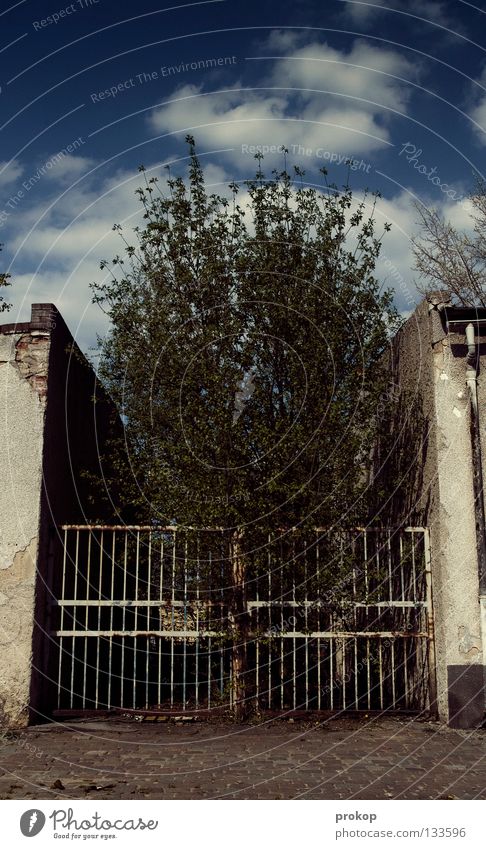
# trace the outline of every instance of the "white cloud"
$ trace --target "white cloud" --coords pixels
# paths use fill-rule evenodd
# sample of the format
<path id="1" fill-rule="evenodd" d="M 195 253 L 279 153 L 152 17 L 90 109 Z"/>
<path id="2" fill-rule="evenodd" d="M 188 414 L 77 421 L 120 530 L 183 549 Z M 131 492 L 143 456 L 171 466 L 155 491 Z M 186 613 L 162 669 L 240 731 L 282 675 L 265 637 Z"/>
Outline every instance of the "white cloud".
<path id="1" fill-rule="evenodd" d="M 387 0 L 386 4 L 359 2 L 353 2 L 353 0 L 341 0 L 343 7 L 344 18 L 353 23 L 365 26 L 375 22 L 378 15 L 398 11 L 404 12 L 421 18 L 444 27 L 452 27 L 453 25 L 444 3 L 439 0 Z"/>
<path id="2" fill-rule="evenodd" d="M 474 127 L 475 132 L 478 139 L 483 145 L 486 145 L 486 66 L 480 77 L 475 81 L 477 85 L 475 88 L 475 104 L 470 110 L 469 115 L 478 126 Z"/>
<path id="3" fill-rule="evenodd" d="M 234 148 L 233 160 L 241 163 L 241 145 L 281 145 L 304 144 L 308 147 L 318 147 L 324 145 L 329 149 L 344 150 L 358 154 L 381 148 L 387 144 L 389 137 L 388 131 L 367 111 L 347 108 L 339 109 L 307 104 L 303 114 L 299 117 L 290 109 L 286 98 L 271 94 L 267 96 L 236 92 L 205 95 L 196 86 L 186 86 L 178 90 L 172 103 L 153 112 L 149 123 L 155 133 L 180 133 L 193 132 L 198 142 L 208 149 Z"/>
<path id="4" fill-rule="evenodd" d="M 260 46 L 262 56 L 274 56 L 278 52 L 271 71 L 258 82 L 258 90 L 246 90 L 236 82 L 231 91 L 207 92 L 194 85 L 185 85 L 175 90 L 171 102 L 153 110 L 149 118 L 149 125 L 155 134 L 192 132 L 199 143 L 210 149 L 234 147 L 232 159 L 241 165 L 241 145 L 283 145 L 303 144 L 307 147 L 320 147 L 355 154 L 367 153 L 385 147 L 389 143 L 389 124 L 394 110 L 406 113 L 408 97 L 406 80 L 416 77 L 417 68 L 398 52 L 357 41 L 346 51 L 339 51 L 324 43 L 304 41 L 303 35 L 276 30 Z"/>
<path id="5" fill-rule="evenodd" d="M 3 189 L 7 187 L 11 187 L 24 173 L 24 169 L 21 163 L 14 159 L 9 163 L 5 161 L 0 161 L 0 189 Z"/>
<path id="6" fill-rule="evenodd" d="M 381 10 L 376 8 L 371 4 L 364 3 L 347 0 L 341 0 L 344 7 L 344 16 L 350 21 L 355 24 L 363 25 L 374 19 Z"/>
<path id="7" fill-rule="evenodd" d="M 8 220 L 1 240 L 7 244 L 9 253 L 14 255 L 11 269 L 13 286 L 9 293 L 13 307 L 8 320 L 29 320 L 31 302 L 54 302 L 61 311 L 70 328 L 83 348 L 94 344 L 96 332 L 106 331 L 106 319 L 99 308 L 91 304 L 90 284 L 103 278 L 99 265 L 101 259 L 110 259 L 117 254 L 123 254 L 124 246 L 118 234 L 113 231 L 113 223 L 124 223 L 127 239 L 143 214 L 134 190 L 142 181 L 138 173 L 121 171 L 106 178 L 99 171 L 66 191 L 61 180 L 62 192 L 34 204 L 28 205 L 36 196 L 33 188 Z"/>
<path id="8" fill-rule="evenodd" d="M 275 85 L 292 86 L 300 88 L 319 89 L 334 92 L 338 101 L 343 105 L 343 96 L 350 98 L 353 107 L 376 110 L 377 106 L 369 105 L 368 100 L 382 107 L 390 107 L 398 110 L 405 109 L 409 93 L 401 80 L 416 78 L 417 69 L 405 57 L 393 50 L 371 46 L 358 39 L 348 52 L 342 52 L 327 45 L 314 42 L 299 47 L 295 45 L 287 57 L 277 61 L 272 76 Z M 308 99 L 313 100 L 315 95 L 309 92 Z M 301 95 L 306 99 L 306 94 L 304 90 Z"/>
<path id="9" fill-rule="evenodd" d="M 88 254 L 97 251 L 100 256 L 112 255 L 119 247 L 119 240 L 113 232 L 113 221 L 106 217 L 102 218 L 98 215 L 94 215 L 88 220 L 81 220 L 73 224 L 66 224 L 65 229 L 51 225 L 45 225 L 35 229 L 24 243 L 25 234 L 18 235 L 9 245 L 15 250 L 21 249 L 23 258 L 36 259 L 42 261 L 55 259 L 56 264 L 68 268 Z"/>
<path id="10" fill-rule="evenodd" d="M 47 179 L 54 180 L 58 182 L 63 181 L 67 182 L 76 178 L 88 172 L 92 168 L 95 163 L 95 159 L 77 155 L 67 154 L 59 158 L 54 158 L 52 168 L 46 171 L 45 175 Z"/>

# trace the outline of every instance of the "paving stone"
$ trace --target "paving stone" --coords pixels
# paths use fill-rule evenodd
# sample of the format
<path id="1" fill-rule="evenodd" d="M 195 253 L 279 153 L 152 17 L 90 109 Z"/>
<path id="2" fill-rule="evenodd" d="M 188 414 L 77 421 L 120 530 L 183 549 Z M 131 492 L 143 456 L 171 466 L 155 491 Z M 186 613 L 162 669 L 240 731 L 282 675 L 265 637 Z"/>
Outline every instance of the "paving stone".
<path id="1" fill-rule="evenodd" d="M 358 721 L 344 718 L 319 725 L 300 722 L 241 726 L 212 722 L 207 724 L 139 723 L 118 720 L 81 722 L 32 728 L 0 740 L 0 799 L 150 798 L 193 799 L 213 798 L 268 799 L 301 797 L 307 799 L 352 799 L 409 798 L 425 799 L 486 798 L 486 731 L 457 732 L 434 723 L 401 718 Z"/>

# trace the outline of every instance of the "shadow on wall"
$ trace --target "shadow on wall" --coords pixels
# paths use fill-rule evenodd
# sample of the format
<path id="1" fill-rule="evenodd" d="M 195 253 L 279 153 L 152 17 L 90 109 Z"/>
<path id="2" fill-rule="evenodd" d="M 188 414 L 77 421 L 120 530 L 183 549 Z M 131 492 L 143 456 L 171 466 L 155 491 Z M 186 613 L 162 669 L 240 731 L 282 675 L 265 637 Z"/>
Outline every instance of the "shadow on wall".
<path id="1" fill-rule="evenodd" d="M 380 418 L 377 440 L 372 455 L 372 470 L 370 482 L 370 523 L 377 522 L 391 526 L 409 525 L 420 526 L 426 525 L 429 512 L 430 492 L 424 485 L 425 473 L 428 457 L 431 425 L 424 412 L 422 397 L 416 392 L 408 390 L 401 385 L 396 377 L 399 362 L 395 361 L 395 373 L 389 384 L 389 389 L 382 401 L 379 412 Z"/>

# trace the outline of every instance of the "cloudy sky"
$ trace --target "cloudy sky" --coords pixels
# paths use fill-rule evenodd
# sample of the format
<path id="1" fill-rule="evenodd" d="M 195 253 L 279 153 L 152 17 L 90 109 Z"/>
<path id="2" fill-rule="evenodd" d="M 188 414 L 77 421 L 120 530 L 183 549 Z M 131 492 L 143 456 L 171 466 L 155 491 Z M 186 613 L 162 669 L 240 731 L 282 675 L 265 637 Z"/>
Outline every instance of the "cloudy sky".
<path id="1" fill-rule="evenodd" d="M 10 269 L 14 282 L 10 298 L 14 306 L 8 320 L 27 320 L 32 302 L 54 301 L 86 351 L 107 328 L 101 311 L 90 303 L 90 282 L 103 279 L 98 263 L 120 251 L 119 237 L 111 230 L 115 222 L 131 229 L 140 217 L 135 191 L 140 182 L 139 165 L 163 175 L 166 163 L 176 173 L 185 171 L 185 134 L 194 134 L 204 163 L 208 183 L 218 192 L 231 180 L 244 181 L 255 173 L 254 150 L 263 148 L 268 172 L 283 161 L 277 147 L 286 145 L 290 161 L 305 168 L 308 184 L 320 185 L 320 168 L 325 164 L 337 185 L 346 181 L 348 160 L 352 159 L 351 182 L 358 192 L 367 187 L 383 194 L 377 215 L 393 224 L 384 244 L 380 273 L 396 288 L 398 308 L 409 311 L 416 299 L 409 238 L 416 228 L 415 201 L 439 208 L 458 226 L 468 226 L 467 196 L 483 173 L 486 147 L 486 5 L 456 0 L 394 0 L 382 4 L 342 0 L 208 0 L 195 3 L 140 1 L 132 5 L 108 0 L 21 0 L 3 3 L 0 12 L 0 240 L 4 245 L 1 270 Z"/>

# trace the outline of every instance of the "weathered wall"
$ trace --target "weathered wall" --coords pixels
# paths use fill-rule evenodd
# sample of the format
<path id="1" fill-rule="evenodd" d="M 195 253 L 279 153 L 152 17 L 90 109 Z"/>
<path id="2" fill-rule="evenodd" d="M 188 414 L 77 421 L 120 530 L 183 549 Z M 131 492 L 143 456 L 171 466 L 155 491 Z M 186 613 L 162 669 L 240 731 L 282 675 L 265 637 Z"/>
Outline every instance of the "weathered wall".
<path id="1" fill-rule="evenodd" d="M 100 459 L 110 427 L 117 424 L 116 412 L 97 384 L 94 372 L 75 344 L 61 316 L 51 303 L 32 306 L 32 320 L 28 324 L 0 326 L 0 468 L 2 485 L 0 489 L 0 642 L 2 653 L 0 669 L 0 722 L 14 724 L 37 721 L 50 714 L 52 707 L 56 659 L 54 642 L 49 632 L 50 603 L 59 588 L 59 525 L 109 517 L 106 504 L 101 508 L 96 488 L 84 475 L 85 471 L 101 477 Z"/>
<path id="2" fill-rule="evenodd" d="M 48 332 L 34 331 L 0 333 L 0 389 L 1 407 L 0 430 L 0 472 L 2 484 L 0 488 L 0 642 L 2 657 L 0 668 L 0 716 L 11 723 L 27 719 L 29 702 L 30 672 L 32 660 L 32 613 L 34 603 L 38 546 L 43 443 L 46 399 L 46 382 L 50 340 Z"/>
<path id="3" fill-rule="evenodd" d="M 440 688 L 444 714 L 447 710 L 449 724 L 469 726 L 481 723 L 484 712 L 484 693 L 482 685 L 482 661 L 480 629 L 479 586 L 470 429 L 470 402 L 465 380 L 466 374 L 464 335 L 453 334 L 435 344 L 433 352 L 436 389 L 435 393 L 438 461 L 437 478 L 440 500 L 437 511 L 431 514 L 430 522 L 433 526 L 437 564 L 435 585 L 436 615 L 441 628 L 441 653 L 444 660 L 439 669 Z"/>
<path id="4" fill-rule="evenodd" d="M 446 334 L 439 312 L 423 302 L 393 341 L 392 354 L 394 379 L 400 388 L 400 403 L 391 413 L 389 456 L 383 470 L 388 474 L 388 490 L 392 511 L 399 521 L 425 524 L 430 528 L 437 661 L 438 709 L 440 717 L 453 725 L 471 727 L 482 722 L 484 711 L 483 661 L 481 649 L 478 566 L 473 487 L 469 397 L 466 385 L 466 348 L 463 334 Z M 483 424 L 486 414 L 484 378 L 480 383 Z"/>

